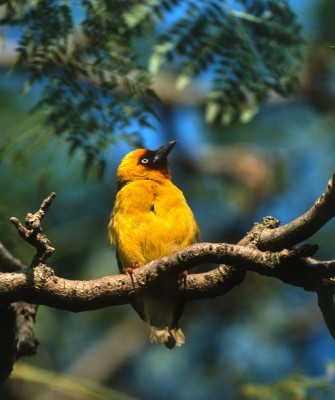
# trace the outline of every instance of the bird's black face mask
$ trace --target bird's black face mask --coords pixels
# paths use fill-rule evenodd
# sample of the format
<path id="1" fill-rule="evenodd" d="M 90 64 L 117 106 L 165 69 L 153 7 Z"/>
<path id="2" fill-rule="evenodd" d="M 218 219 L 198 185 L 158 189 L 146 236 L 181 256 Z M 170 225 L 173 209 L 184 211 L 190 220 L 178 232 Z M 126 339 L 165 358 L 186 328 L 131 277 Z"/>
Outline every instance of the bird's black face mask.
<path id="1" fill-rule="evenodd" d="M 141 158 L 140 157 L 139 163 L 151 169 L 155 169 L 159 170 L 167 167 L 167 158 L 170 152 L 176 143 L 176 141 L 172 141 L 167 144 L 160 147 L 156 150 L 155 151 L 149 150 L 147 150 Z"/>

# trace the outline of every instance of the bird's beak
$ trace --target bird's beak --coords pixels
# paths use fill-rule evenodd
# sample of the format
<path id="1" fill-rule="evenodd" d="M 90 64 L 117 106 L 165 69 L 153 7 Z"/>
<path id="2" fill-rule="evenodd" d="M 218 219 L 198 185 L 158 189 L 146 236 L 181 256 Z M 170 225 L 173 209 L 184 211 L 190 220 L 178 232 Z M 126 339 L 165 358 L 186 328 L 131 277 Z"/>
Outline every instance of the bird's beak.
<path id="1" fill-rule="evenodd" d="M 176 143 L 178 141 L 171 141 L 165 145 L 160 147 L 155 151 L 155 155 L 153 159 L 153 161 L 154 163 L 164 161 L 166 161 L 168 155 Z"/>

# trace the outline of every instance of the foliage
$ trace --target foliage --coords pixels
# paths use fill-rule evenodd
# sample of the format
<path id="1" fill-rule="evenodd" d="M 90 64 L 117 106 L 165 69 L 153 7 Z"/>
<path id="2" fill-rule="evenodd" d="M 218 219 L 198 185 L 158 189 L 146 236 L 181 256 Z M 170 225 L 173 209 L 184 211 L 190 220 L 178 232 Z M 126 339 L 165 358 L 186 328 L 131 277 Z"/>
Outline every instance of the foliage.
<path id="1" fill-rule="evenodd" d="M 201 73 L 209 73 L 211 89 L 208 96 L 206 119 L 211 123 L 219 116 L 224 124 L 230 123 L 234 117 L 239 116 L 242 122 L 248 122 L 256 111 L 259 101 L 265 98 L 269 89 L 283 95 L 290 94 L 296 82 L 294 74 L 296 67 L 295 61 L 299 58 L 301 41 L 294 15 L 286 2 L 276 1 L 241 1 L 244 11 L 231 8 L 228 2 L 215 1 L 205 2 L 201 7 L 199 2 L 188 2 L 184 14 L 165 34 L 161 36 L 151 59 L 151 70 L 155 72 L 163 61 L 177 59 L 182 71 L 177 80 L 177 87 L 182 89 L 189 84 L 190 80 Z"/>
<path id="2" fill-rule="evenodd" d="M 27 68 L 28 78 L 24 86 L 26 92 L 32 85 L 41 82 L 43 87 L 41 96 L 36 108 L 46 110 L 46 124 L 52 127 L 53 133 L 66 138 L 69 143 L 70 154 L 79 149 L 84 150 L 86 169 L 97 161 L 102 172 L 104 167 L 103 151 L 122 137 L 135 145 L 140 141 L 139 128 L 151 126 L 151 117 L 156 116 L 155 109 L 157 98 L 151 88 L 151 77 L 164 65 L 168 63 L 179 71 L 176 85 L 179 90 L 184 89 L 194 78 L 204 77 L 209 83 L 206 116 L 208 123 L 219 119 L 226 124 L 238 117 L 242 122 L 248 122 L 256 112 L 259 102 L 267 97 L 269 90 L 285 95 L 291 93 L 296 82 L 296 69 L 301 50 L 300 28 L 293 13 L 286 1 L 262 0 L 239 0 L 236 10 L 229 1 L 209 0 L 167 1 L 157 0 L 127 1 L 120 0 L 108 1 L 83 0 L 74 6 L 65 1 L 33 0 L 22 2 L 9 0 L 0 2 L 6 10 L 0 22 L 3 26 L 19 27 L 21 34 L 17 48 L 19 56 L 16 65 Z M 149 61 L 149 70 L 141 66 L 139 60 L 141 49 L 135 45 L 136 39 L 151 37 L 157 33 L 160 20 L 168 25 L 165 32 L 158 37 Z M 78 9 L 84 15 L 78 18 Z"/>
<path id="3" fill-rule="evenodd" d="M 333 398 L 335 391 L 334 387 L 327 379 L 304 376 L 300 375 L 301 376 L 290 376 L 272 384 L 266 384 L 262 385 L 258 384 L 244 384 L 241 391 L 246 399 L 267 400 L 301 400 L 326 399 Z"/>
<path id="4" fill-rule="evenodd" d="M 136 400 L 136 399 L 120 392 L 91 381 L 74 377 L 68 377 L 58 373 L 39 368 L 20 362 L 15 365 L 15 369 L 12 374 L 11 380 L 17 380 L 44 385 L 48 388 L 60 393 L 65 394 L 69 399 L 86 400 L 103 400 L 107 399 L 112 400 Z"/>

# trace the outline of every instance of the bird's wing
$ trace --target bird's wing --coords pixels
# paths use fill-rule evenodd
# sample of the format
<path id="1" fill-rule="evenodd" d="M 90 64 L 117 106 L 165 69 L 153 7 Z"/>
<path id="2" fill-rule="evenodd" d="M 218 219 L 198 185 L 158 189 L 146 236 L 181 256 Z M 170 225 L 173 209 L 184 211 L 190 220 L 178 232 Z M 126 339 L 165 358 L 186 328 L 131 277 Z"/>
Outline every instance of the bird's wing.
<path id="1" fill-rule="evenodd" d="M 116 247 L 116 257 L 119 270 L 121 272 L 123 271 L 123 267 L 119 253 Z"/>

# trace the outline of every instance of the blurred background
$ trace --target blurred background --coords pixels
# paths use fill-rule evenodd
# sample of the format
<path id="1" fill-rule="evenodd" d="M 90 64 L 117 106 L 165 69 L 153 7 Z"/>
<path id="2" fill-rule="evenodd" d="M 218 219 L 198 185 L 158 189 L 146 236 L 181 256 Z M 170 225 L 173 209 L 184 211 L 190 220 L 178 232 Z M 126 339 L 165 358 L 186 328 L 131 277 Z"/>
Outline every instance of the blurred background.
<path id="1" fill-rule="evenodd" d="M 317 305 L 315 294 L 285 285 L 279 281 L 249 273 L 244 283 L 222 298 L 188 303 L 181 321 L 187 345 L 169 352 L 164 346 L 148 344 L 148 329 L 129 305 L 78 314 L 40 307 L 37 314 L 36 335 L 40 343 L 37 355 L 17 365 L 11 379 L 0 388 L 0 398 L 8 400 L 94 398 L 80 392 L 80 380 L 61 381 L 60 377 L 74 377 L 97 382 L 94 390 L 106 399 L 164 399 L 198 400 L 206 398 L 242 399 L 251 398 L 269 398 L 277 392 L 275 382 L 287 382 L 287 398 L 335 398 L 332 382 L 334 372 L 335 344 L 325 326 Z M 307 210 L 324 190 L 334 170 L 335 133 L 335 52 L 328 47 L 335 44 L 334 0 L 291 0 L 290 4 L 298 15 L 306 42 L 303 66 L 300 72 L 300 88 L 296 95 L 287 100 L 273 95 L 249 124 L 236 123 L 228 126 L 205 124 L 201 83 L 196 82 L 182 95 L 173 89 L 173 70 L 161 73 L 154 84 L 164 104 L 162 123 L 156 123 L 156 131 L 142 130 L 145 146 L 152 149 L 177 138 L 178 143 L 170 157 L 173 180 L 183 191 L 198 221 L 203 241 L 236 243 L 255 223 L 270 214 L 285 224 Z M 9 220 L 12 215 L 22 219 L 27 212 L 37 210 L 41 202 L 52 190 L 57 196 L 44 222 L 44 229 L 56 251 L 49 261 L 56 274 L 71 279 L 90 279 L 117 273 L 115 254 L 108 246 L 106 230 L 116 191 L 115 172 L 120 160 L 131 148 L 122 141 L 106 151 L 107 168 L 101 181 L 92 173 L 84 178 L 80 156 L 69 159 L 68 150 L 63 141 L 46 137 L 40 115 L 29 112 L 40 94 L 38 86 L 21 96 L 21 90 L 25 80 L 24 69 L 10 74 L 0 49 L 0 189 L 0 236 L 3 243 L 16 256 L 28 264 L 34 252 L 17 235 Z M 331 221 L 309 241 L 320 245 L 316 258 L 334 259 L 335 226 Z M 290 397 L 289 392 L 301 384 L 307 397 Z M 261 387 L 256 385 L 271 385 L 268 394 L 260 397 Z"/>

